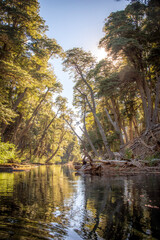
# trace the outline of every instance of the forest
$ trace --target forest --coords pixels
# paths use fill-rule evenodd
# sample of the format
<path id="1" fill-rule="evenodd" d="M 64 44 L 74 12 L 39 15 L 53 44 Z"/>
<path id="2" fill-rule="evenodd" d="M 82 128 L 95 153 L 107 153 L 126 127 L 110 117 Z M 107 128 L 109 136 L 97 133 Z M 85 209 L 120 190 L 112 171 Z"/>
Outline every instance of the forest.
<path id="1" fill-rule="evenodd" d="M 91 160 L 95 159 L 115 159 L 115 153 L 119 153 L 122 158 L 149 159 L 160 159 L 160 4 L 160 0 L 140 1 L 130 1 L 124 10 L 113 12 L 106 17 L 103 28 L 103 38 L 99 40 L 99 47 L 106 50 L 106 58 L 98 62 L 91 53 L 85 51 L 81 47 L 70 49 L 65 52 L 55 39 L 51 39 L 47 35 L 48 27 L 40 15 L 40 6 L 37 0 L 0 0 L 0 7 L 1 14 L 0 29 L 0 101 L 0 163 L 28 161 L 30 163 L 74 162 L 81 161 L 83 155 Z M 74 98 L 73 105 L 78 109 L 80 126 L 75 125 L 77 115 L 67 105 L 67 99 L 61 96 L 62 85 L 56 76 L 50 60 L 58 57 L 62 58 L 64 70 L 70 72 L 74 80 Z M 78 133 L 80 127 L 82 134 Z"/>

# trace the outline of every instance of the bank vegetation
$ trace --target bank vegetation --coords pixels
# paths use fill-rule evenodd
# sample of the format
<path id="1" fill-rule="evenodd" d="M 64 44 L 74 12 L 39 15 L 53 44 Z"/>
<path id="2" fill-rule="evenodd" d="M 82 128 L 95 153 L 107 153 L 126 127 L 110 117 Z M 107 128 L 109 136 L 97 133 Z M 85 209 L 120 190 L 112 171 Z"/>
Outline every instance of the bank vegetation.
<path id="1" fill-rule="evenodd" d="M 16 161 L 41 162 L 48 164 L 54 161 L 62 162 L 75 161 L 83 157 L 93 165 L 94 160 L 111 160 L 116 159 L 120 161 L 135 160 L 153 161 L 160 158 L 160 17 L 160 4 L 158 0 L 142 1 L 131 1 L 124 10 L 111 13 L 105 20 L 103 29 L 104 35 L 98 46 L 106 50 L 106 58 L 99 62 L 89 53 L 80 48 L 74 48 L 64 52 L 60 45 L 53 39 L 48 38 L 46 34 L 47 28 L 45 21 L 39 16 L 39 4 L 37 0 L 22 1 L 12 1 L 1 1 L 0 5 L 1 17 L 0 27 L 1 31 L 0 40 L 0 128 L 1 132 L 0 149 L 0 162 Z M 73 113 L 67 106 L 67 100 L 61 96 L 62 85 L 55 76 L 53 68 L 49 60 L 56 57 L 63 57 L 64 70 L 70 71 L 74 80 L 74 105 L 79 111 L 81 136 L 77 130 L 78 126 L 74 127 L 75 117 Z"/>

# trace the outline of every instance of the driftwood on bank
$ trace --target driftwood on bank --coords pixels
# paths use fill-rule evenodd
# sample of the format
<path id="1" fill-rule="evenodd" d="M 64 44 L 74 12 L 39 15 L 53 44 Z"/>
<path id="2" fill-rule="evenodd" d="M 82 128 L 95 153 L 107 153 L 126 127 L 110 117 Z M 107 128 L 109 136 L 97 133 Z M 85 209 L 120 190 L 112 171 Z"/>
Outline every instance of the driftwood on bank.
<path id="1" fill-rule="evenodd" d="M 135 158 L 138 159 L 144 160 L 147 157 L 151 157 L 154 155 L 160 154 L 160 124 L 157 124 L 153 126 L 152 129 L 146 130 L 142 133 L 140 137 L 135 138 L 134 141 L 129 143 L 124 146 L 126 150 L 127 148 L 130 149 L 132 151 Z"/>
<path id="2" fill-rule="evenodd" d="M 113 175 L 118 173 L 119 174 L 132 174 L 148 172 L 160 172 L 160 159 L 155 159 L 157 160 L 153 162 L 154 167 L 153 165 L 152 167 L 152 163 L 147 161 L 130 159 L 123 160 L 119 160 L 115 159 L 116 160 L 112 160 L 106 159 L 108 160 L 104 160 L 95 159 L 93 162 L 92 166 L 88 163 L 87 163 L 84 165 L 76 165 L 75 168 L 78 172 L 83 173 L 89 173 L 93 175 L 98 174 L 109 174 Z M 150 163 L 151 165 L 151 166 L 149 165 Z"/>
<path id="3" fill-rule="evenodd" d="M 130 159 L 126 160 L 110 160 L 106 159 L 108 160 L 94 160 L 94 162 L 99 162 L 106 165 L 107 164 L 114 166 L 121 166 L 121 167 L 126 165 L 127 166 L 131 166 L 129 167 L 134 166 L 135 166 L 139 168 L 140 167 L 142 167 L 143 163 L 135 160 L 128 160 Z"/>
<path id="4" fill-rule="evenodd" d="M 86 158 L 85 165 L 83 165 L 75 167 L 77 170 L 83 173 L 88 173 L 95 174 L 99 173 L 110 174 L 132 174 L 150 172 L 154 173 L 152 172 L 160 173 L 160 156 L 159 158 L 160 150 L 160 124 L 157 124 L 151 129 L 144 132 L 132 142 L 131 142 L 124 146 L 124 149 L 128 149 L 131 150 L 132 154 L 131 159 L 126 159 L 124 155 L 125 154 L 114 152 L 114 160 L 106 159 L 105 159 L 109 157 L 104 155 L 104 159 L 96 159 L 92 159 L 92 164 L 89 164 L 89 160 L 87 156 Z M 148 156 L 148 160 L 146 160 L 147 158 Z"/>

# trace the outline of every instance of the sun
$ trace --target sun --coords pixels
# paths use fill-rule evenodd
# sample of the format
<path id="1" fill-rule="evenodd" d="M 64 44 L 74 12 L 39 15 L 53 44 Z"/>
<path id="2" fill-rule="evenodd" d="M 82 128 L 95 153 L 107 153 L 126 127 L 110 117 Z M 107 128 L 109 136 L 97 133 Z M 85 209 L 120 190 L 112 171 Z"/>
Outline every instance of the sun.
<path id="1" fill-rule="evenodd" d="M 105 48 L 97 48 L 93 51 L 93 55 L 96 57 L 97 61 L 99 61 L 107 57 L 107 54 L 105 50 L 103 49 Z"/>
<path id="2" fill-rule="evenodd" d="M 103 59 L 108 59 L 106 60 L 111 61 L 114 66 L 117 67 L 117 65 L 119 65 L 121 61 L 121 57 L 120 57 L 116 59 L 115 59 L 107 52 L 106 52 L 104 48 L 97 48 L 92 51 L 94 57 L 96 58 L 97 62 L 101 61 Z"/>

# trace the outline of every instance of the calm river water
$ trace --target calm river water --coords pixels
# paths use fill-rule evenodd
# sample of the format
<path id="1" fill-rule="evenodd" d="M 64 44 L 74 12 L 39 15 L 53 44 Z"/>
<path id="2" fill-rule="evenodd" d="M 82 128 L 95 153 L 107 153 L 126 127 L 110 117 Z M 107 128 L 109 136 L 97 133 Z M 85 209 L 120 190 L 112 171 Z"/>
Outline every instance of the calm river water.
<path id="1" fill-rule="evenodd" d="M 97 176 L 76 176 L 74 172 L 67 167 L 55 166 L 40 166 L 28 172 L 0 173 L 0 240 L 28 240 L 49 239 L 60 240 L 58 239 L 75 240 L 89 239 L 127 240 L 131 239 L 135 240 L 140 239 L 160 239 L 160 174 L 149 175 L 137 175 L 133 177 L 110 177 L 106 178 Z"/>

